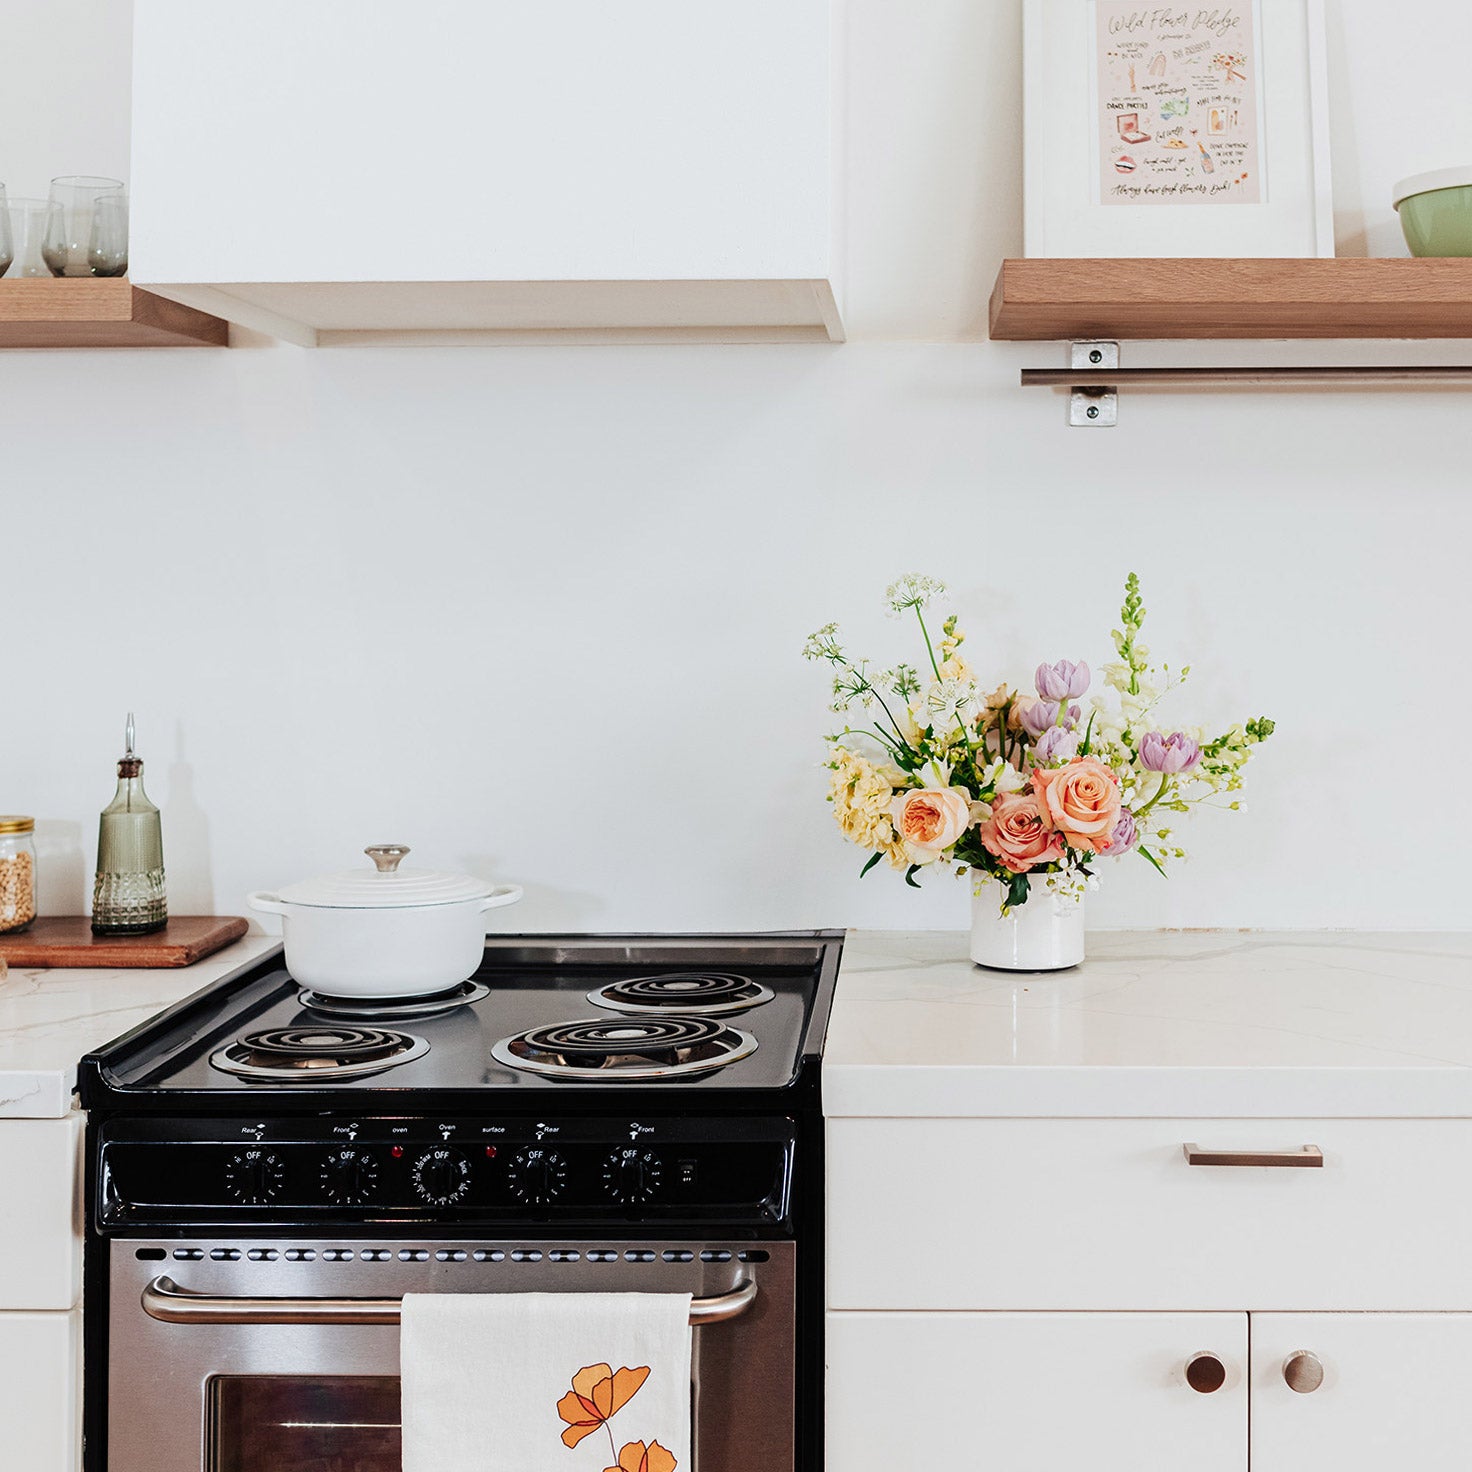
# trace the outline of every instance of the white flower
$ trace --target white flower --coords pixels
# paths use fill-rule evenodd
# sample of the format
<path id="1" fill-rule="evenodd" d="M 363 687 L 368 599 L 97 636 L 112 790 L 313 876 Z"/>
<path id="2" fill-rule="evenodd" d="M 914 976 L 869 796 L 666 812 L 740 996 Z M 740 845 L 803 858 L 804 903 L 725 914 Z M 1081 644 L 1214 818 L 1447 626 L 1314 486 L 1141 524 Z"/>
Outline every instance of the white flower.
<path id="1" fill-rule="evenodd" d="M 935 596 L 943 596 L 947 591 L 946 586 L 940 581 L 925 575 L 912 573 L 904 575 L 887 587 L 885 596 L 892 615 L 897 616 L 912 608 L 925 608 Z"/>
<path id="2" fill-rule="evenodd" d="M 998 794 L 1013 793 L 1024 790 L 1028 784 L 1028 779 L 1007 761 L 999 759 L 989 766 L 981 776 L 982 787 L 992 786 Z"/>
<path id="3" fill-rule="evenodd" d="M 947 731 L 958 722 L 963 723 L 976 712 L 979 696 L 976 685 L 971 681 L 949 678 L 933 683 L 926 694 L 925 703 L 932 727 L 939 732 Z"/>

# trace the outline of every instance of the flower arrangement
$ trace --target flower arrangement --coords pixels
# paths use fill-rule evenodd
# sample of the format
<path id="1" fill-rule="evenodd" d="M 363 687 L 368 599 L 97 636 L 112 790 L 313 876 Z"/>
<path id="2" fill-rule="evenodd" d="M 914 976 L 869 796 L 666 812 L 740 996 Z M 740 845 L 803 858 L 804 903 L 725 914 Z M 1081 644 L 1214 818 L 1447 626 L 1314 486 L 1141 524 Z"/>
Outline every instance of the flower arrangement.
<path id="1" fill-rule="evenodd" d="M 1111 696 L 1097 694 L 1083 707 L 1093 679 L 1088 664 L 1064 659 L 1036 667 L 1033 695 L 1002 683 L 986 692 L 961 650 L 965 638 L 953 613 L 941 623 L 939 643 L 932 642 L 924 611 L 947 590 L 935 579 L 911 574 L 891 585 L 885 596 L 894 617 L 914 613 L 925 646 L 928 674 L 906 663 L 871 673 L 869 661 L 849 658 L 832 623 L 809 636 L 803 656 L 832 666 L 833 711 L 870 717 L 862 730 L 848 725 L 828 738 L 829 799 L 844 837 L 871 853 L 861 874 L 885 860 L 917 888 L 916 875 L 935 863 L 985 873 L 1002 885 L 1002 913 L 1025 903 L 1035 877 L 1065 892 L 1081 892 L 1098 858 L 1137 854 L 1163 875 L 1171 862 L 1186 857 L 1173 832 L 1176 816 L 1208 804 L 1239 810 L 1244 766 L 1274 723 L 1260 716 L 1214 736 L 1199 728 L 1159 729 L 1156 705 L 1190 675 L 1190 667 L 1154 669 L 1140 635 L 1145 616 L 1138 577 L 1128 575 L 1120 627 L 1112 632 L 1116 659 L 1103 667 L 1103 683 Z"/>

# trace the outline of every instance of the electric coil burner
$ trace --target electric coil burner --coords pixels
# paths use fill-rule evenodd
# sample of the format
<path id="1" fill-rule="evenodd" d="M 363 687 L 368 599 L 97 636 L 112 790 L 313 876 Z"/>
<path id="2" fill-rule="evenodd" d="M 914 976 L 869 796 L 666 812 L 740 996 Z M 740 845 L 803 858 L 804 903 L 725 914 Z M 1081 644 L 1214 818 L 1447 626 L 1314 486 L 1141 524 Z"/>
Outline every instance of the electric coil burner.
<path id="1" fill-rule="evenodd" d="M 727 1015 L 746 1011 L 772 1000 L 775 995 L 770 988 L 746 976 L 715 972 L 680 972 L 631 978 L 615 982 L 588 993 L 587 1000 L 594 1005 L 621 1011 L 675 1013 L 690 1016 Z"/>
<path id="2" fill-rule="evenodd" d="M 752 1054 L 759 1044 L 753 1035 L 707 1018 L 682 1017 L 592 1019 L 536 1027 L 493 1044 L 491 1057 L 510 1067 L 558 1078 L 607 1081 L 614 1079 L 646 1080 L 693 1076 L 710 1072 Z"/>
<path id="3" fill-rule="evenodd" d="M 216 1051 L 209 1060 L 213 1068 L 248 1079 L 273 1082 L 293 1082 L 360 1077 L 377 1073 L 424 1055 L 430 1047 L 426 1040 L 398 1032 L 366 1027 L 291 1027 L 252 1032 Z"/>
<path id="4" fill-rule="evenodd" d="M 491 994 L 488 987 L 473 980 L 468 980 L 445 991 L 425 996 L 400 998 L 347 998 L 327 996 L 306 988 L 301 989 L 298 999 L 301 1006 L 315 1013 L 338 1018 L 364 1019 L 391 1022 L 437 1017 L 482 1000 Z"/>

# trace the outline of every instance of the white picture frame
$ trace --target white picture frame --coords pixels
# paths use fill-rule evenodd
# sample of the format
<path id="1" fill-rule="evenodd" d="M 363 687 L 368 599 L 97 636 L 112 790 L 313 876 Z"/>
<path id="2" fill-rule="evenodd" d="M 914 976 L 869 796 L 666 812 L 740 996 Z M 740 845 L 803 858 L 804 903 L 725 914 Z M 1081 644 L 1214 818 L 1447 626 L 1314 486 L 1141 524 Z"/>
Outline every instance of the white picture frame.
<path id="1" fill-rule="evenodd" d="M 1333 257 L 1334 253 L 1323 0 L 1235 0 L 1235 9 L 1251 14 L 1255 40 L 1260 197 L 1252 202 L 1116 203 L 1101 199 L 1099 0 L 1024 0 L 1024 254 L 1028 257 Z M 1194 15 L 1234 8 L 1141 0 L 1141 14 L 1172 11 Z"/>

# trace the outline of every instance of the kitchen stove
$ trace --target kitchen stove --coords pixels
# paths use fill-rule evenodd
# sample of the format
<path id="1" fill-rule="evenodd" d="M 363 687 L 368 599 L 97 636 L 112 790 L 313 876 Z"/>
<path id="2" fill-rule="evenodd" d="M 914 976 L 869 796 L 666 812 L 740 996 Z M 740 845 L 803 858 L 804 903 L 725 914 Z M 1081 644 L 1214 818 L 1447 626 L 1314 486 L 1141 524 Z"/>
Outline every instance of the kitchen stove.
<path id="1" fill-rule="evenodd" d="M 774 995 L 771 989 L 747 976 L 717 973 L 678 972 L 669 974 L 632 978 L 611 983 L 588 993 L 587 1000 L 597 1006 L 625 1012 L 654 1012 L 704 1016 L 732 1014 L 747 1011 L 772 1000 Z"/>
<path id="2" fill-rule="evenodd" d="M 79 1077 L 87 1124 L 87 1472 L 295 1472 L 340 1464 L 357 1472 L 398 1472 L 397 1304 L 403 1292 L 688 1291 L 695 1297 L 695 1439 L 689 1472 L 820 1472 L 822 1362 L 822 1184 L 821 1049 L 842 944 L 839 932 L 671 937 L 491 937 L 472 981 L 440 996 L 344 1002 L 303 992 L 273 953 L 82 1060 Z"/>

